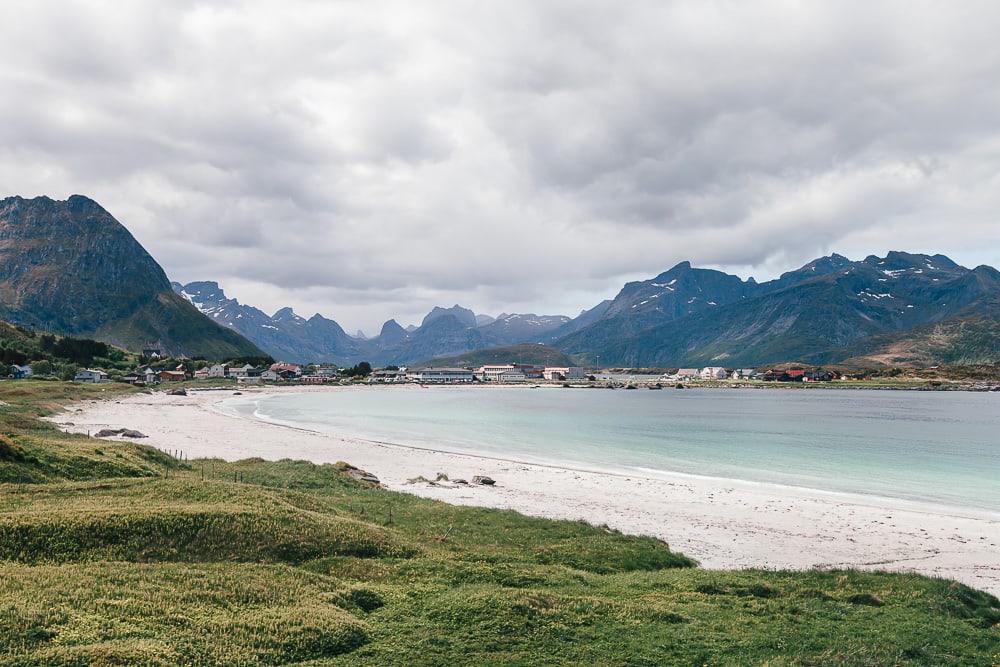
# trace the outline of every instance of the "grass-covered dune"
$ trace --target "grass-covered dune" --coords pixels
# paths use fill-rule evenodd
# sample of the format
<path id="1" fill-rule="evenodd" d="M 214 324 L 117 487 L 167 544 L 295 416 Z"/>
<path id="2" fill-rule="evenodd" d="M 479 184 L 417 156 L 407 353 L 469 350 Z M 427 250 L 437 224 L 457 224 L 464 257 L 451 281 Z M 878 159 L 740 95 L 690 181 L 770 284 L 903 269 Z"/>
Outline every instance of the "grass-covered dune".
<path id="1" fill-rule="evenodd" d="M 64 434 L 37 418 L 72 400 L 107 398 L 132 389 L 21 382 L 0 384 L 0 592 L 0 665 L 275 665 L 606 664 L 613 665 L 991 665 L 1000 661 L 1000 601 L 957 583 L 914 575 L 848 572 L 706 572 L 659 541 L 574 522 L 534 519 L 511 512 L 448 505 L 375 488 L 351 480 L 336 466 L 294 461 L 178 461 L 149 447 Z"/>

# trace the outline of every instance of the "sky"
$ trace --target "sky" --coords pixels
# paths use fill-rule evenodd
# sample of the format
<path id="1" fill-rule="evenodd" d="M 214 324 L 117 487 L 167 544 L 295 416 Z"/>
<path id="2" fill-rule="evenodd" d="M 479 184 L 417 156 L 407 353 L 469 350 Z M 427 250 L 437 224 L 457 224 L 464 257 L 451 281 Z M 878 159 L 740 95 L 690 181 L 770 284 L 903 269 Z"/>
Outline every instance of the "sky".
<path id="1" fill-rule="evenodd" d="M 319 313 L 372 335 L 388 317 L 411 324 L 435 305 L 461 304 L 481 313 L 573 314 L 615 294 L 625 281 L 652 277 L 682 260 L 764 280 L 834 251 L 855 259 L 893 249 L 947 254 L 963 265 L 1000 264 L 1000 2 L 699 2 L 558 0 L 345 2 L 305 1 L 0 1 L 5 26 L 0 59 L 0 196 L 90 196 L 126 225 L 175 281 L 217 280 L 230 295 L 270 312 L 288 305 L 304 316 Z"/>

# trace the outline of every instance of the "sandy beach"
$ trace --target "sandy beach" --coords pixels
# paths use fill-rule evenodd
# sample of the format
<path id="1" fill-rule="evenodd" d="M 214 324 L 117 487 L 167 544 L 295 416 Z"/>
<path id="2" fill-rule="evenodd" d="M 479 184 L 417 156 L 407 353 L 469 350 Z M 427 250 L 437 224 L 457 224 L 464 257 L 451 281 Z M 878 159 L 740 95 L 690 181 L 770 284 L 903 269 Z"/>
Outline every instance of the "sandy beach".
<path id="1" fill-rule="evenodd" d="M 958 509 L 906 501 L 665 472 L 639 476 L 522 463 L 321 434 L 227 414 L 217 404 L 232 397 L 232 391 L 197 391 L 183 397 L 160 393 L 135 395 L 119 401 L 94 401 L 80 404 L 51 419 L 66 430 L 91 434 L 104 427 L 137 429 L 150 437 L 140 441 L 164 450 L 181 450 L 189 457 L 304 459 L 319 463 L 346 461 L 375 474 L 388 488 L 453 503 L 513 509 L 534 516 L 583 520 L 631 533 L 652 535 L 667 541 L 671 547 L 699 560 L 703 568 L 755 568 L 790 569 L 847 567 L 914 572 L 950 578 L 1000 595 L 1000 513 Z M 406 481 L 421 475 L 432 479 L 441 471 L 453 479 L 487 475 L 497 480 L 496 486 L 478 486 L 410 484 Z M 277 389 L 265 391 L 351 391 L 337 388 Z"/>

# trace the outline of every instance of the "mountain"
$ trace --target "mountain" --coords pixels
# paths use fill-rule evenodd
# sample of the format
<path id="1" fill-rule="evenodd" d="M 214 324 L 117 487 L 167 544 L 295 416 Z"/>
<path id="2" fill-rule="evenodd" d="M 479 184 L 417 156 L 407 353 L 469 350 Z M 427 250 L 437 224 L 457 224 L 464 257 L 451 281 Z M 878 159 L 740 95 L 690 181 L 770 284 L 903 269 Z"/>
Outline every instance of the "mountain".
<path id="1" fill-rule="evenodd" d="M 290 308 L 282 308 L 270 316 L 258 309 L 227 297 L 217 282 L 199 281 L 182 285 L 174 282 L 173 289 L 201 312 L 219 324 L 238 332 L 275 358 L 295 362 L 331 362 L 346 365 L 352 365 L 367 358 L 369 349 L 365 341 L 349 336 L 338 323 L 317 314 L 308 319 L 299 316 Z"/>
<path id="2" fill-rule="evenodd" d="M 437 318 L 450 316 L 456 319 L 462 326 L 469 327 L 474 327 L 478 326 L 477 318 L 474 312 L 456 304 L 450 308 L 439 307 L 435 306 L 424 318 L 421 324 L 422 328 Z"/>
<path id="3" fill-rule="evenodd" d="M 995 317 L 992 305 L 1000 294 L 996 271 L 984 266 L 971 271 L 942 256 L 890 252 L 883 259 L 872 255 L 856 263 L 837 255 L 819 259 L 775 280 L 760 284 L 682 264 L 650 281 L 627 285 L 599 320 L 556 342 L 561 350 L 609 365 L 632 366 L 727 365 L 754 365 L 793 360 L 820 363 L 849 359 L 854 353 L 890 344 L 901 333 L 953 320 Z M 666 291 L 658 297 L 651 291 L 655 285 Z M 655 309 L 650 304 L 654 298 L 666 304 Z"/>
<path id="4" fill-rule="evenodd" d="M 135 351 L 154 342 L 171 355 L 203 356 L 214 359 L 262 354 L 256 346 L 238 334 L 213 323 L 173 291 L 164 271 L 129 232 L 98 203 L 77 194 L 62 202 L 45 197 L 30 199 L 12 197 L 0 200 L 0 318 L 22 326 L 69 335 L 92 338 Z"/>
<path id="5" fill-rule="evenodd" d="M 495 321 L 495 318 L 491 316 L 483 314 L 476 314 L 475 318 L 477 326 L 484 326 L 489 324 Z"/>

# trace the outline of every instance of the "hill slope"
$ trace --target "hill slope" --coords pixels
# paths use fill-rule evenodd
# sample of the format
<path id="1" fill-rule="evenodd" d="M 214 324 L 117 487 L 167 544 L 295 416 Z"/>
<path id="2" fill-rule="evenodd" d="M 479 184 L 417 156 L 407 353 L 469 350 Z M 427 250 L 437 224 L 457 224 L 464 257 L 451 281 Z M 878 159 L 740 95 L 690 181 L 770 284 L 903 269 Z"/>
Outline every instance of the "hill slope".
<path id="1" fill-rule="evenodd" d="M 817 362 L 839 361 L 889 342 L 906 332 L 959 318 L 995 319 L 997 310 L 992 304 L 1000 297 L 1000 274 L 987 266 L 969 270 L 940 255 L 928 256 L 891 251 L 885 258 L 872 256 L 855 263 L 837 255 L 819 260 L 768 283 L 741 282 L 734 275 L 725 280 L 710 272 L 681 265 L 649 282 L 628 285 L 599 321 L 556 342 L 560 349 L 588 360 L 600 355 L 602 363 L 614 365 L 655 366 L 713 364 L 728 365 L 756 365 L 793 360 Z M 654 286 L 662 290 L 660 300 L 651 290 Z M 651 305 L 654 298 L 668 306 Z"/>
<path id="2" fill-rule="evenodd" d="M 0 317 L 13 323 L 63 334 L 91 337 L 136 351 L 156 340 L 168 354 L 216 358 L 260 354 L 260 350 L 244 338 L 213 323 L 173 291 L 161 267 L 117 220 L 91 199 L 76 195 L 63 202 L 43 197 L 28 199 L 12 197 L 0 201 Z"/>

